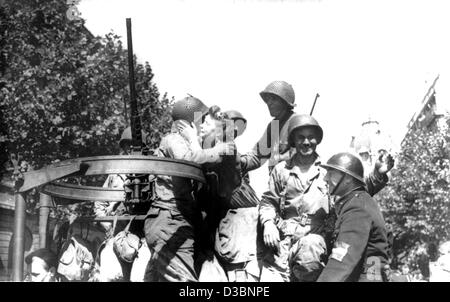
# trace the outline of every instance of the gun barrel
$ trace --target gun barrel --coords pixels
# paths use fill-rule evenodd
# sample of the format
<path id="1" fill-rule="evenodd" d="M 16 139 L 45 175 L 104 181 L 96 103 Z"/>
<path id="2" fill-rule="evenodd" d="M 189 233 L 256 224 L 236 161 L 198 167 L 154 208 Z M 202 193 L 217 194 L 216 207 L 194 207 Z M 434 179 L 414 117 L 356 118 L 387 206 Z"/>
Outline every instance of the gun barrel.
<path id="1" fill-rule="evenodd" d="M 320 97 L 319 93 L 316 93 L 316 94 L 312 108 L 310 112 L 311 117 L 312 116 L 316 103 L 317 99 L 319 98 L 317 97 Z"/>
<path id="2" fill-rule="evenodd" d="M 127 34 L 128 57 L 129 77 L 130 99 L 130 112 L 131 110 L 130 124 L 132 131 L 132 153 L 141 153 L 142 143 L 142 139 L 140 118 L 138 113 L 136 92 L 135 89 L 135 79 L 133 55 L 132 37 L 131 22 L 131 18 L 126 18 Z"/>

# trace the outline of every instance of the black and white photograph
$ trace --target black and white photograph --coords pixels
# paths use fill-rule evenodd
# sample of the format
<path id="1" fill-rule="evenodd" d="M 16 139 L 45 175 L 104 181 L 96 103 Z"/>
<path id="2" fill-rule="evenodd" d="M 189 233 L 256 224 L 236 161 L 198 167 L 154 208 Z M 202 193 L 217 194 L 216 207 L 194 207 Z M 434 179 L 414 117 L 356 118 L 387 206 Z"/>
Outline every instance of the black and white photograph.
<path id="1" fill-rule="evenodd" d="M 222 297 L 275 297 L 271 284 L 290 282 L 450 282 L 450 17 L 450 2 L 443 0 L 219 0 L 0 0 L 0 282 L 184 282 L 169 293 L 175 297 L 191 297 L 212 300 Z"/>

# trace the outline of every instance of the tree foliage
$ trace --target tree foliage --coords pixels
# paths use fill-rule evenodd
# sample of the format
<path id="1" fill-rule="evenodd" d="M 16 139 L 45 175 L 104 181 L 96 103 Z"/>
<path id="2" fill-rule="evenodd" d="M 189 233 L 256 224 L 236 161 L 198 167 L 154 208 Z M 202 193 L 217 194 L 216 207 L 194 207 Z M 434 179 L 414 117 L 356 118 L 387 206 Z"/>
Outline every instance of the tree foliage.
<path id="1" fill-rule="evenodd" d="M 6 153 L 17 153 L 35 169 L 39 168 L 56 161 L 79 157 L 118 154 L 118 143 L 122 130 L 129 125 L 129 106 L 128 67 L 127 51 L 117 34 L 110 33 L 103 37 L 94 37 L 84 26 L 84 20 L 69 20 L 66 15 L 68 8 L 66 1 L 54 0 L 40 0 L 14 1 L 0 1 L 0 101 L 1 117 L 0 147 L 3 152 L 0 160 L 2 164 L 8 159 Z M 135 56 L 135 76 L 139 110 L 143 128 L 150 134 L 147 142 L 150 148 L 156 148 L 161 138 L 170 128 L 170 107 L 173 101 L 168 99 L 166 94 L 161 95 L 153 80 L 153 73 L 149 63 L 137 64 Z"/>
<path id="2" fill-rule="evenodd" d="M 424 265 L 422 258 L 427 255 L 430 259 L 434 257 L 432 248 L 436 243 L 450 239 L 450 135 L 449 130 L 450 120 L 447 116 L 440 128 L 436 124 L 430 128 L 419 128 L 414 130 L 406 137 L 397 161 L 396 167 L 392 172 L 389 186 L 377 196 L 385 212 L 385 217 L 393 231 L 394 239 L 394 264 L 407 264 L 412 269 L 417 269 Z"/>
<path id="3" fill-rule="evenodd" d="M 118 150 L 117 142 L 123 129 L 127 126 L 124 104 L 129 102 L 127 53 L 117 35 L 111 33 L 102 38 L 93 36 L 84 26 L 84 20 L 70 21 L 66 16 L 67 6 L 64 1 L 47 0 L 45 1 L 6 1 L 2 7 L 2 79 L 0 85 L 0 105 L 3 111 L 2 122 L 6 127 L 6 133 L 1 133 L 0 142 L 4 142 L 9 152 L 21 152 L 24 158 L 37 168 L 56 160 L 95 155 L 117 154 Z M 155 147 L 161 138 L 161 134 L 167 131 L 170 124 L 169 106 L 170 102 L 165 95 L 161 96 L 153 80 L 153 72 L 148 62 L 135 66 L 136 90 L 138 95 L 144 128 L 151 134 L 150 147 Z"/>

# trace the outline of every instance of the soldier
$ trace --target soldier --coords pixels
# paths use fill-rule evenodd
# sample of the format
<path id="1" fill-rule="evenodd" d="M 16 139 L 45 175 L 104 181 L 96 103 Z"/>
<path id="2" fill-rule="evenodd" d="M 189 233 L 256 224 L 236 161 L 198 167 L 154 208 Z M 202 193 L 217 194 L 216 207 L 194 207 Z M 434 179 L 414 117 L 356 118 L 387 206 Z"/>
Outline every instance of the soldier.
<path id="1" fill-rule="evenodd" d="M 198 277 L 194 265 L 194 249 L 195 235 L 198 231 L 201 218 L 199 205 L 195 197 L 195 185 L 191 179 L 159 175 L 156 180 L 156 199 L 152 204 L 145 220 L 145 231 L 147 243 L 152 252 L 152 256 L 146 274 L 146 281 L 197 281 Z M 195 97 L 189 96 L 175 103 L 172 111 L 173 125 L 170 133 L 163 137 L 157 151 L 157 155 L 170 158 L 186 160 L 201 164 L 208 162 L 222 162 L 221 155 L 229 151 L 233 152 L 234 144 L 219 143 L 208 149 L 202 150 L 198 140 L 199 133 L 205 132 L 206 128 L 197 126 L 204 121 L 210 123 L 208 107 Z M 186 138 L 179 133 L 185 124 L 190 125 L 194 124 L 198 127 L 189 127 L 195 131 L 195 135 L 191 135 Z M 191 142 L 188 137 L 192 137 Z"/>
<path id="2" fill-rule="evenodd" d="M 25 262 L 31 266 L 30 271 L 30 282 L 52 282 L 69 281 L 57 273 L 56 270 L 58 264 L 58 260 L 56 255 L 51 250 L 44 248 L 35 251 L 31 253 L 25 258 Z"/>
<path id="3" fill-rule="evenodd" d="M 274 119 L 268 125 L 263 135 L 255 145 L 251 151 L 241 157 L 241 162 L 243 171 L 250 171 L 258 168 L 264 164 L 269 159 L 269 172 L 279 162 L 288 159 L 290 156 L 289 152 L 290 148 L 288 142 L 288 125 L 291 118 L 294 113 L 293 109 L 295 105 L 295 94 L 291 85 L 283 81 L 273 81 L 259 94 L 268 107 L 270 114 Z"/>
<path id="4" fill-rule="evenodd" d="M 210 196 L 209 204 L 213 203 L 217 210 L 217 220 L 209 226 L 209 231 L 213 238 L 214 245 L 208 248 L 215 251 L 216 258 L 210 259 L 203 263 L 200 281 L 258 281 L 260 269 L 256 257 L 256 233 L 259 199 L 249 183 L 248 174 L 241 171 L 239 154 L 236 156 L 228 155 L 226 160 L 221 163 L 206 168 L 207 171 L 216 171 L 221 181 L 215 186 L 223 186 L 223 183 L 231 184 L 231 195 L 226 198 L 219 196 Z M 241 113 L 235 110 L 229 110 L 224 113 L 225 119 L 233 120 L 234 139 L 243 134 L 246 126 L 246 120 Z"/>
<path id="5" fill-rule="evenodd" d="M 269 190 L 263 194 L 260 207 L 259 216 L 260 222 L 263 229 L 263 241 L 267 249 L 263 256 L 263 268 L 261 274 L 261 281 L 313 281 L 318 277 L 326 259 L 326 248 L 332 229 L 333 205 L 329 199 L 327 185 L 324 179 L 326 172 L 320 165 L 320 160 L 316 150 L 317 145 L 321 143 L 323 136 L 323 130 L 313 116 L 296 114 L 291 117 L 288 129 L 288 138 L 289 146 L 295 148 L 296 152 L 289 160 L 278 163 L 270 174 L 269 185 Z M 377 170 L 373 171 L 366 180 L 367 189 L 373 194 L 379 191 L 387 181 L 385 174 L 387 168 L 378 165 Z"/>
<path id="6" fill-rule="evenodd" d="M 328 184 L 331 196 L 335 197 L 335 204 L 337 216 L 334 245 L 328 261 L 318 280 L 322 282 L 331 281 L 387 281 L 385 271 L 388 261 L 388 247 L 387 234 L 384 221 L 378 203 L 366 192 L 365 187 L 363 165 L 359 159 L 350 153 L 338 153 L 330 158 L 327 163 L 320 166 L 327 170 L 325 180 Z"/>
<path id="7" fill-rule="evenodd" d="M 236 130 L 235 137 L 236 138 L 242 135 L 246 129 L 247 121 L 243 115 L 239 111 L 235 110 L 229 110 L 224 112 L 228 118 L 232 120 L 234 122 L 235 132 Z"/>

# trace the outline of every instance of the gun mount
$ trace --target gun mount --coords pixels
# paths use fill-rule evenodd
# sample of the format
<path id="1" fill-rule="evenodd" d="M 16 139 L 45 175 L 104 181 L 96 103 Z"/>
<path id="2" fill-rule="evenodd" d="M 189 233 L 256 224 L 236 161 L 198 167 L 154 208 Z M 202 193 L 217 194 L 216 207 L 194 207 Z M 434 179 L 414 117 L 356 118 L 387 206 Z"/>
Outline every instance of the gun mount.
<path id="1" fill-rule="evenodd" d="M 26 195 L 30 190 L 36 188 L 40 189 L 41 216 L 48 218 L 49 204 L 52 198 L 57 199 L 63 204 L 90 201 L 122 202 L 132 207 L 139 204 L 148 203 L 154 200 L 154 181 L 158 175 L 162 175 L 186 178 L 199 182 L 206 182 L 200 165 L 191 162 L 147 155 L 149 150 L 142 141 L 140 117 L 138 113 L 136 94 L 134 87 L 134 73 L 131 34 L 131 20 L 127 18 L 129 77 L 130 82 L 131 120 L 132 139 L 131 148 L 131 155 L 103 156 L 89 157 L 72 159 L 49 165 L 39 170 L 22 173 L 16 180 L 14 185 L 15 207 L 14 231 L 13 268 L 13 281 L 23 281 L 24 243 Z M 65 178 L 75 176 L 80 177 L 94 175 L 109 175 L 111 174 L 126 174 L 126 179 L 123 189 L 106 188 L 71 184 L 63 181 Z M 80 217 L 85 221 L 111 221 L 118 217 L 108 216 L 106 217 Z M 47 219 L 40 219 L 40 236 L 46 238 Z M 129 219 L 133 216 L 119 217 L 120 220 Z M 41 247 L 45 247 L 45 239 L 40 241 Z M 135 219 L 144 219 L 144 215 Z"/>

